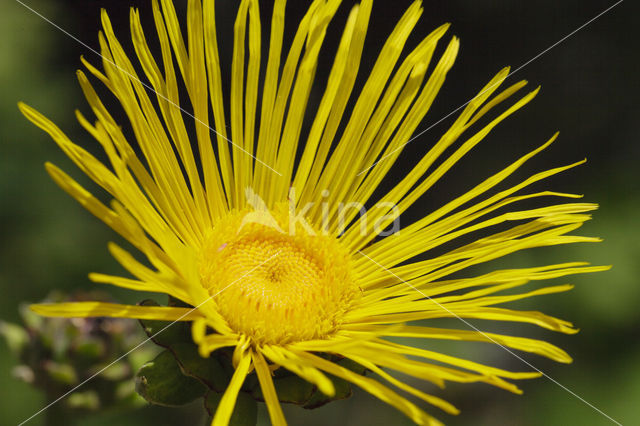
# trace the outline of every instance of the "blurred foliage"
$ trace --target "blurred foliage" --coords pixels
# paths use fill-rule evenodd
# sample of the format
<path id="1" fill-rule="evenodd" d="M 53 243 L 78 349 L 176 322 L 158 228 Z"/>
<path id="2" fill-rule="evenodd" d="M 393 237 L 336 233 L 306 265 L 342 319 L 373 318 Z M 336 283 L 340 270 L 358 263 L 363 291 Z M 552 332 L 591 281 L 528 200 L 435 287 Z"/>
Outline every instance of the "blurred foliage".
<path id="1" fill-rule="evenodd" d="M 522 356 L 553 379 L 625 425 L 637 422 L 637 401 L 640 397 L 640 284 L 640 227 L 636 224 L 640 208 L 640 178 L 637 164 L 640 153 L 637 127 L 640 65 L 634 33 L 639 2 L 625 2 L 526 66 L 513 78 L 526 78 L 543 85 L 542 93 L 532 104 L 498 128 L 448 175 L 408 216 L 407 221 L 435 208 L 560 130 L 560 140 L 530 166 L 538 170 L 590 157 L 587 165 L 546 182 L 545 188 L 586 194 L 586 201 L 600 202 L 601 209 L 581 233 L 604 237 L 604 243 L 521 253 L 486 267 L 534 265 L 555 261 L 582 260 L 615 265 L 611 272 L 571 278 L 577 287 L 570 293 L 520 302 L 514 306 L 541 310 L 571 320 L 582 330 L 575 336 L 553 335 L 532 327 L 489 324 L 477 320 L 476 326 L 507 333 L 544 338 L 568 350 L 576 358 L 572 366 L 560 365 L 532 356 Z M 73 140 L 95 153 L 95 145 L 74 121 L 73 108 L 87 109 L 73 76 L 81 54 L 96 64 L 98 59 L 91 52 L 13 0 L 0 3 L 0 169 L 0 316 L 7 324 L 20 321 L 19 306 L 23 300 L 39 300 L 53 288 L 68 291 L 95 287 L 86 278 L 87 272 L 123 273 L 106 252 L 105 243 L 115 235 L 56 188 L 42 168 L 44 160 L 56 163 L 89 188 L 95 189 L 49 141 L 48 137 L 19 115 L 16 104 L 21 99 L 42 111 L 67 132 Z M 518 2 L 491 0 L 480 1 L 425 1 L 425 14 L 411 43 L 443 22 L 453 22 L 452 32 L 462 39 L 461 53 L 437 100 L 421 128 L 426 129 L 468 100 L 502 65 L 520 66 L 615 2 L 611 0 Z M 459 417 L 446 416 L 426 407 L 448 424 L 562 425 L 567 424 L 609 425 L 610 421 L 548 379 L 520 383 L 524 397 L 478 385 L 451 385 L 441 392 L 421 382 L 417 387 L 443 396 L 463 410 Z M 148 0 L 67 0 L 23 0 L 28 5 L 90 46 L 96 49 L 100 7 L 107 7 L 122 41 L 127 40 L 128 3 L 141 8 L 144 26 L 150 30 Z M 289 404 L 283 406 L 290 424 L 323 425 L 332 423 L 353 425 L 410 424 L 394 409 L 355 388 L 353 398 L 334 402 L 310 412 Z M 0 424 L 18 424 L 46 405 L 46 396 L 11 375 L 16 362 L 9 348 L 21 347 L 25 335 L 12 326 L 4 326 L 5 334 L 12 334 L 11 343 L 0 347 L 0 374 L 4 380 L 0 393 Z M 83 425 L 198 424 L 205 421 L 200 401 L 179 409 L 147 406 L 128 413 L 104 412 L 75 419 Z M 410 0 L 376 1 L 360 76 L 371 68 L 378 48 Z M 424 346 L 515 370 L 527 369 L 520 361 L 504 351 L 481 343 L 428 342 Z M 445 129 L 455 113 L 407 147 L 387 182 L 393 182 Z M 234 9 L 233 2 L 220 1 L 218 18 L 224 79 L 228 77 Z M 321 90 L 341 25 L 352 1 L 345 1 L 329 34 L 317 80 Z M 141 295 L 110 287 L 108 292 L 123 302 L 135 303 Z M 288 24 L 298 20 L 307 2 L 289 2 Z M 258 424 L 268 424 L 263 404 L 258 404 Z M 72 379 L 68 369 L 51 369 L 51 374 Z M 262 1 L 264 18 L 270 13 L 270 2 Z M 43 424 L 45 416 L 37 416 L 29 424 Z M 18 377 L 29 378 L 28 370 L 17 370 Z M 318 89 L 311 97 L 312 104 L 322 94 Z M 89 396 L 82 404 L 94 404 Z M 125 124 L 120 112 L 113 113 Z"/>
<path id="2" fill-rule="evenodd" d="M 41 390 L 46 397 L 47 405 L 76 388 L 70 395 L 50 407 L 44 414 L 48 424 L 71 424 L 72 420 L 91 412 L 139 407 L 145 402 L 135 393 L 133 379 L 135 373 L 147 359 L 158 351 L 151 345 L 130 351 L 144 339 L 144 335 L 136 324 L 126 320 L 109 318 L 43 318 L 30 311 L 27 305 L 21 305 L 20 312 L 22 319 L 21 325 L 0 320 L 0 331 L 12 353 L 17 357 L 19 362 L 12 371 L 14 377 Z M 53 303 L 82 300 L 112 301 L 104 292 L 76 293 L 71 298 L 54 291 L 42 303 Z"/>

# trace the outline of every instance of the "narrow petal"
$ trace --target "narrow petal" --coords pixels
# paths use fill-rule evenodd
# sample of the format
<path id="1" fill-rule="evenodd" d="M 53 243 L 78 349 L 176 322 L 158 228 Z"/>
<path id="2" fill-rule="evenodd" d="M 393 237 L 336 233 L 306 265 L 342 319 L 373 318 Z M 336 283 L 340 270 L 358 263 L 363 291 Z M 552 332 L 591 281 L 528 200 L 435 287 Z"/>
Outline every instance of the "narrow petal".
<path id="1" fill-rule="evenodd" d="M 295 352 L 298 357 L 307 361 L 311 364 L 331 374 L 355 384 L 385 402 L 397 408 L 416 423 L 422 425 L 441 425 L 442 423 L 427 414 L 409 401 L 375 380 L 358 374 L 322 358 L 305 352 Z"/>
<path id="2" fill-rule="evenodd" d="M 454 368 L 434 363 L 411 359 L 400 349 L 385 343 L 375 345 L 370 344 L 349 348 L 340 353 L 348 357 L 356 356 L 371 360 L 381 367 L 389 368 L 416 378 L 430 381 L 443 389 L 447 381 L 461 383 L 486 383 L 518 394 L 523 393 L 518 387 L 502 378 L 507 375 L 515 379 L 522 379 L 539 377 L 540 373 L 514 373 L 487 367 L 487 372 L 491 369 L 492 373 L 484 372 L 472 372 L 463 370 L 458 367 Z M 478 369 L 486 366 L 478 365 Z M 501 371 L 500 375 L 494 374 Z"/>
<path id="3" fill-rule="evenodd" d="M 317 155 L 323 158 L 319 162 L 323 162 L 328 152 L 317 152 L 318 147 L 325 125 L 341 84 L 343 75 L 346 71 L 347 58 L 356 20 L 359 8 L 357 5 L 352 8 L 343 32 L 337 52 L 330 72 L 325 90 L 321 101 L 315 114 L 315 118 L 304 146 L 304 152 L 297 169 L 293 185 L 294 188 L 300 188 L 302 193 L 300 200 L 301 204 L 308 201 L 302 198 L 307 192 L 307 188 L 316 184 L 310 181 L 308 187 L 306 187 L 314 159 Z"/>
<path id="4" fill-rule="evenodd" d="M 418 312 L 414 312 L 372 316 L 368 318 L 359 319 L 356 323 L 361 324 L 382 324 L 438 318 L 458 318 L 465 319 L 470 318 L 497 321 L 504 321 L 528 323 L 537 325 L 543 328 L 567 334 L 574 334 L 579 331 L 570 322 L 555 318 L 536 311 L 520 311 L 501 308 L 489 307 L 478 307 L 470 309 L 458 309 L 454 310 L 446 309 L 442 309 L 438 311 Z"/>
<path id="5" fill-rule="evenodd" d="M 198 344 L 200 357 L 208 358 L 211 353 L 223 347 L 236 346 L 239 341 L 239 337 L 235 335 L 210 334 L 198 340 L 196 335 L 197 331 L 196 323 L 194 321 L 194 327 L 193 331 L 194 337 L 194 341 Z"/>
<path id="6" fill-rule="evenodd" d="M 109 284 L 137 291 L 146 291 L 163 293 L 167 290 L 162 286 L 156 286 L 148 282 L 104 274 L 92 273 L 88 275 L 90 280 L 97 283 Z"/>
<path id="7" fill-rule="evenodd" d="M 278 76 L 282 54 L 285 20 L 285 12 L 286 0 L 276 0 L 273 7 L 273 11 L 271 23 L 271 31 L 269 45 L 269 51 L 264 80 L 262 94 L 262 101 L 258 141 L 256 149 L 256 158 L 263 162 L 267 160 L 267 150 L 270 146 L 267 140 L 270 130 L 269 122 L 270 124 L 278 85 Z M 265 173 L 274 173 L 265 166 L 265 163 L 256 162 L 255 166 L 253 186 L 260 195 L 264 193 Z"/>
<path id="8" fill-rule="evenodd" d="M 238 394 L 251 366 L 251 355 L 248 353 L 244 353 L 238 364 L 229 384 L 221 399 L 212 422 L 212 426 L 227 426 L 234 410 Z"/>
<path id="9" fill-rule="evenodd" d="M 234 179 L 234 199 L 239 208 L 244 206 L 245 199 L 242 196 L 242 192 L 247 185 L 245 172 L 250 166 L 250 158 L 247 153 L 242 151 L 245 149 L 244 137 L 243 134 L 245 129 L 243 124 L 244 120 L 243 114 L 245 70 L 245 36 L 247 24 L 249 7 L 254 2 L 251 0 L 241 0 L 234 26 L 234 38 L 231 77 L 230 102 L 230 120 L 231 132 L 233 143 L 232 151 Z"/>
<path id="10" fill-rule="evenodd" d="M 387 336 L 449 340 L 487 342 L 502 345 L 514 349 L 537 354 L 563 363 L 571 363 L 572 359 L 565 351 L 547 342 L 541 340 L 470 330 L 461 330 L 403 325 L 400 330 L 392 330 L 383 333 Z M 367 331 L 372 327 L 375 333 L 377 326 L 354 326 L 351 329 Z"/>
<path id="11" fill-rule="evenodd" d="M 408 38 L 423 12 L 420 1 L 415 1 L 405 12 L 385 42 L 361 92 L 352 110 L 344 131 L 323 172 L 317 186 L 317 191 L 330 190 L 329 203 L 332 207 L 337 206 L 337 200 L 343 200 L 345 193 L 352 184 L 352 180 L 359 171 L 358 153 L 367 151 L 361 147 L 370 145 L 370 143 L 363 143 L 361 139 L 365 133 L 365 128 L 372 116 L 385 87 Z M 343 167 L 349 163 L 352 167 Z M 378 122 L 382 122 L 378 116 Z"/>
<path id="12" fill-rule="evenodd" d="M 372 6 L 372 0 L 364 0 L 351 12 L 354 17 L 353 29 L 348 30 L 352 32 L 348 47 L 345 71 L 340 75 L 340 79 L 336 94 L 331 106 L 331 110 L 325 126 L 316 157 L 308 176 L 308 187 L 311 192 L 317 185 L 322 175 L 326 160 L 337 133 L 355 84 L 360 65 L 365 38 L 367 32 Z"/>
<path id="13" fill-rule="evenodd" d="M 218 154 L 218 158 L 220 162 L 220 169 L 223 180 L 224 187 L 230 204 L 234 206 L 233 192 L 231 188 L 233 184 L 233 174 L 231 160 L 229 150 L 229 140 L 227 136 L 221 75 L 216 28 L 215 11 L 215 0 L 203 0 L 203 14 L 205 57 L 211 107 L 213 112 L 216 131 Z"/>
<path id="14" fill-rule="evenodd" d="M 286 425 L 286 421 L 275 389 L 272 377 L 272 373 L 259 350 L 253 354 L 253 361 L 260 385 L 270 417 L 273 426 L 281 426 Z"/>
<path id="15" fill-rule="evenodd" d="M 481 364 L 456 357 L 443 354 L 437 352 L 389 342 L 385 340 L 380 339 L 376 342 L 369 342 L 368 345 L 374 348 L 378 348 L 396 353 L 400 353 L 404 355 L 414 356 L 429 359 L 473 371 L 489 376 L 495 376 L 513 379 L 525 379 L 539 377 L 540 372 L 513 372 Z"/>
<path id="16" fill-rule="evenodd" d="M 450 414 L 459 414 L 459 410 L 448 402 L 432 395 L 430 395 L 420 391 L 387 373 L 372 362 L 364 358 L 358 357 L 349 357 L 354 361 L 369 369 L 400 389 L 413 395 L 437 407 Z"/>
<path id="17" fill-rule="evenodd" d="M 335 395 L 335 389 L 332 381 L 326 377 L 323 373 L 307 363 L 300 363 L 297 359 L 290 351 L 276 346 L 264 346 L 261 349 L 265 356 L 275 363 L 291 371 L 307 381 L 316 385 L 320 391 L 326 395 L 331 396 Z"/>
<path id="18" fill-rule="evenodd" d="M 143 306 L 127 305 L 99 302 L 69 302 L 67 303 L 45 304 L 36 304 L 30 305 L 30 309 L 41 315 L 51 317 L 64 317 L 68 318 L 83 317 L 102 317 L 129 318 L 170 321 L 192 321 L 202 317 L 202 314 L 195 309 L 191 308 Z"/>

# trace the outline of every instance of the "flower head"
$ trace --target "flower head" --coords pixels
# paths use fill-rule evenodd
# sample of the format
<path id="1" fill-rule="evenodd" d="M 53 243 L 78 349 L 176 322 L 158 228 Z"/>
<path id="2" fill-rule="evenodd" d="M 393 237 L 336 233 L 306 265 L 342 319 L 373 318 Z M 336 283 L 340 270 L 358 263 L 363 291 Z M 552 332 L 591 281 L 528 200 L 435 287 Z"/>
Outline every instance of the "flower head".
<path id="1" fill-rule="evenodd" d="M 597 205 L 577 202 L 549 203 L 537 209 L 518 209 L 520 201 L 545 197 L 576 199 L 578 195 L 550 192 L 525 192 L 528 186 L 581 163 L 545 170 L 499 192 L 493 189 L 555 140 L 556 134 L 549 141 L 417 221 L 399 229 L 397 219 L 497 125 L 534 98 L 538 89 L 510 102 L 526 82 L 519 82 L 499 91 L 510 71 L 503 69 L 468 103 L 439 141 L 430 147 L 397 184 L 379 199 L 375 191 L 427 113 L 457 55 L 459 40 L 452 36 L 440 58 L 433 55 L 449 27 L 443 24 L 411 49 L 404 46 L 423 10 L 418 0 L 406 10 L 382 48 L 359 93 L 353 93 L 373 2 L 364 0 L 348 14 L 329 76 L 317 75 L 318 58 L 329 25 L 340 4 L 340 0 L 314 0 L 286 50 L 283 45 L 285 0 L 274 1 L 265 69 L 261 69 L 262 37 L 258 0 L 241 0 L 235 25 L 231 82 L 222 82 L 213 0 L 189 0 L 185 39 L 171 0 L 153 0 L 152 7 L 160 53 L 152 55 L 137 10 L 131 9 L 131 30 L 138 63 L 135 67 L 117 39 L 105 12 L 100 40 L 103 71 L 82 59 L 89 72 L 119 100 L 137 142 L 131 142 L 97 95 L 85 72 L 78 71 L 79 82 L 97 120 L 93 123 L 78 112 L 79 123 L 100 143 L 110 163 L 106 165 L 67 138 L 59 128 L 29 106 L 19 105 L 26 117 L 50 134 L 67 155 L 114 199 L 109 208 L 57 167 L 47 163 L 47 171 L 61 187 L 145 255 L 147 265 L 113 243 L 109 251 L 135 278 L 91 273 L 91 280 L 135 290 L 165 293 L 194 307 L 129 306 L 94 301 L 31 306 L 40 315 L 71 317 L 107 316 L 192 322 L 193 339 L 204 357 L 222 348 L 232 347 L 235 371 L 220 403 L 212 424 L 227 424 L 245 378 L 255 370 L 273 424 L 285 424 L 271 372 L 282 367 L 312 383 L 328 396 L 336 391 L 327 374 L 353 383 L 395 407 L 419 424 L 439 424 L 432 416 L 378 380 L 355 373 L 322 354 L 347 358 L 371 371 L 391 385 L 453 414 L 458 411 L 451 404 L 398 380 L 387 369 L 442 385 L 446 382 L 484 382 L 515 392 L 521 391 L 506 379 L 536 378 L 537 372 L 512 372 L 385 339 L 391 337 L 484 341 L 566 362 L 572 360 L 564 351 L 543 341 L 482 332 L 475 328 L 459 330 L 405 324 L 412 321 L 442 318 L 478 319 L 529 323 L 564 333 L 577 332 L 570 323 L 538 312 L 511 310 L 493 305 L 534 296 L 570 290 L 570 285 L 557 285 L 519 293 L 500 294 L 533 281 L 607 269 L 576 262 L 497 271 L 455 279 L 451 274 L 523 249 L 599 239 L 568 235 L 586 221 Z M 431 250 L 455 244 L 462 237 L 497 226 L 500 231 L 433 256 Z M 319 79 L 325 90 L 318 104 L 309 106 L 311 88 Z M 467 131 L 492 110 L 503 110 L 473 134 Z M 223 101 L 223 84 L 230 84 L 229 105 Z M 189 97 L 187 105 L 179 98 L 182 85 Z M 309 131 L 302 123 L 311 116 Z M 196 135 L 186 130 L 191 121 Z"/>

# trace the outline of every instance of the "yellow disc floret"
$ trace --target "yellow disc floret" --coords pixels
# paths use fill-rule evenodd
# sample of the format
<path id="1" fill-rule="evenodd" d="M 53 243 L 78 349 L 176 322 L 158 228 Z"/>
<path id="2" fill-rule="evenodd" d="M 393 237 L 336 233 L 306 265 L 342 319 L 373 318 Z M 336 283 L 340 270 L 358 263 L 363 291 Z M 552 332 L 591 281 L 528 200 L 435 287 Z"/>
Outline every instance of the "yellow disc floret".
<path id="1" fill-rule="evenodd" d="M 260 343 L 285 343 L 326 337 L 336 330 L 345 311 L 359 293 L 353 274 L 350 255 L 335 238 L 307 226 L 302 226 L 292 219 L 286 204 L 280 204 L 271 212 L 260 212 L 245 210 L 233 213 L 221 221 L 210 231 L 201 253 L 200 268 L 202 282 L 212 296 L 221 314 L 233 330 Z"/>

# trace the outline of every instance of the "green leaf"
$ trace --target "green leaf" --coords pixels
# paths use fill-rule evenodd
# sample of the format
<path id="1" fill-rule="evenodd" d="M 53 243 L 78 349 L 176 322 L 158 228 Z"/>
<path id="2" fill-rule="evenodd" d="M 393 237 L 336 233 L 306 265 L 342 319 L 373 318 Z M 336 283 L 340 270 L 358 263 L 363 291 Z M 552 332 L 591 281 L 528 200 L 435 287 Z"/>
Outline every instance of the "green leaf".
<path id="1" fill-rule="evenodd" d="M 211 389 L 220 392 L 224 391 L 229 383 L 230 377 L 216 356 L 212 356 L 208 358 L 202 358 L 198 352 L 197 346 L 192 343 L 174 343 L 169 348 L 177 360 L 183 373 L 199 380 Z"/>
<path id="2" fill-rule="evenodd" d="M 233 414 L 232 415 L 228 424 L 230 426 L 255 426 L 257 421 L 257 403 L 250 395 L 244 392 L 239 392 Z M 205 407 L 210 416 L 214 416 L 223 394 L 210 391 L 205 398 Z"/>
<path id="3" fill-rule="evenodd" d="M 180 321 L 174 322 L 169 321 L 147 320 L 139 320 L 145 332 L 152 341 L 158 345 L 166 348 L 175 343 L 182 342 L 190 342 L 192 341 L 189 328 L 189 323 Z M 160 306 L 158 303 L 150 299 L 146 299 L 139 303 L 140 306 Z"/>
<path id="4" fill-rule="evenodd" d="M 291 375 L 284 377 L 275 379 L 274 384 L 279 401 L 283 403 L 290 403 L 302 405 L 308 402 L 314 393 L 315 389 L 314 385 L 295 375 Z M 265 401 L 260 387 L 258 384 L 252 391 L 252 395 L 256 400 Z"/>
<path id="5" fill-rule="evenodd" d="M 203 396 L 205 392 L 205 388 L 200 382 L 193 378 L 186 376 L 182 373 L 178 364 L 172 353 L 168 351 L 163 351 L 152 361 L 145 364 L 138 372 L 136 376 L 136 391 L 148 401 L 156 405 L 173 406 L 177 406 L 185 404 L 194 400 L 199 397 Z"/>

